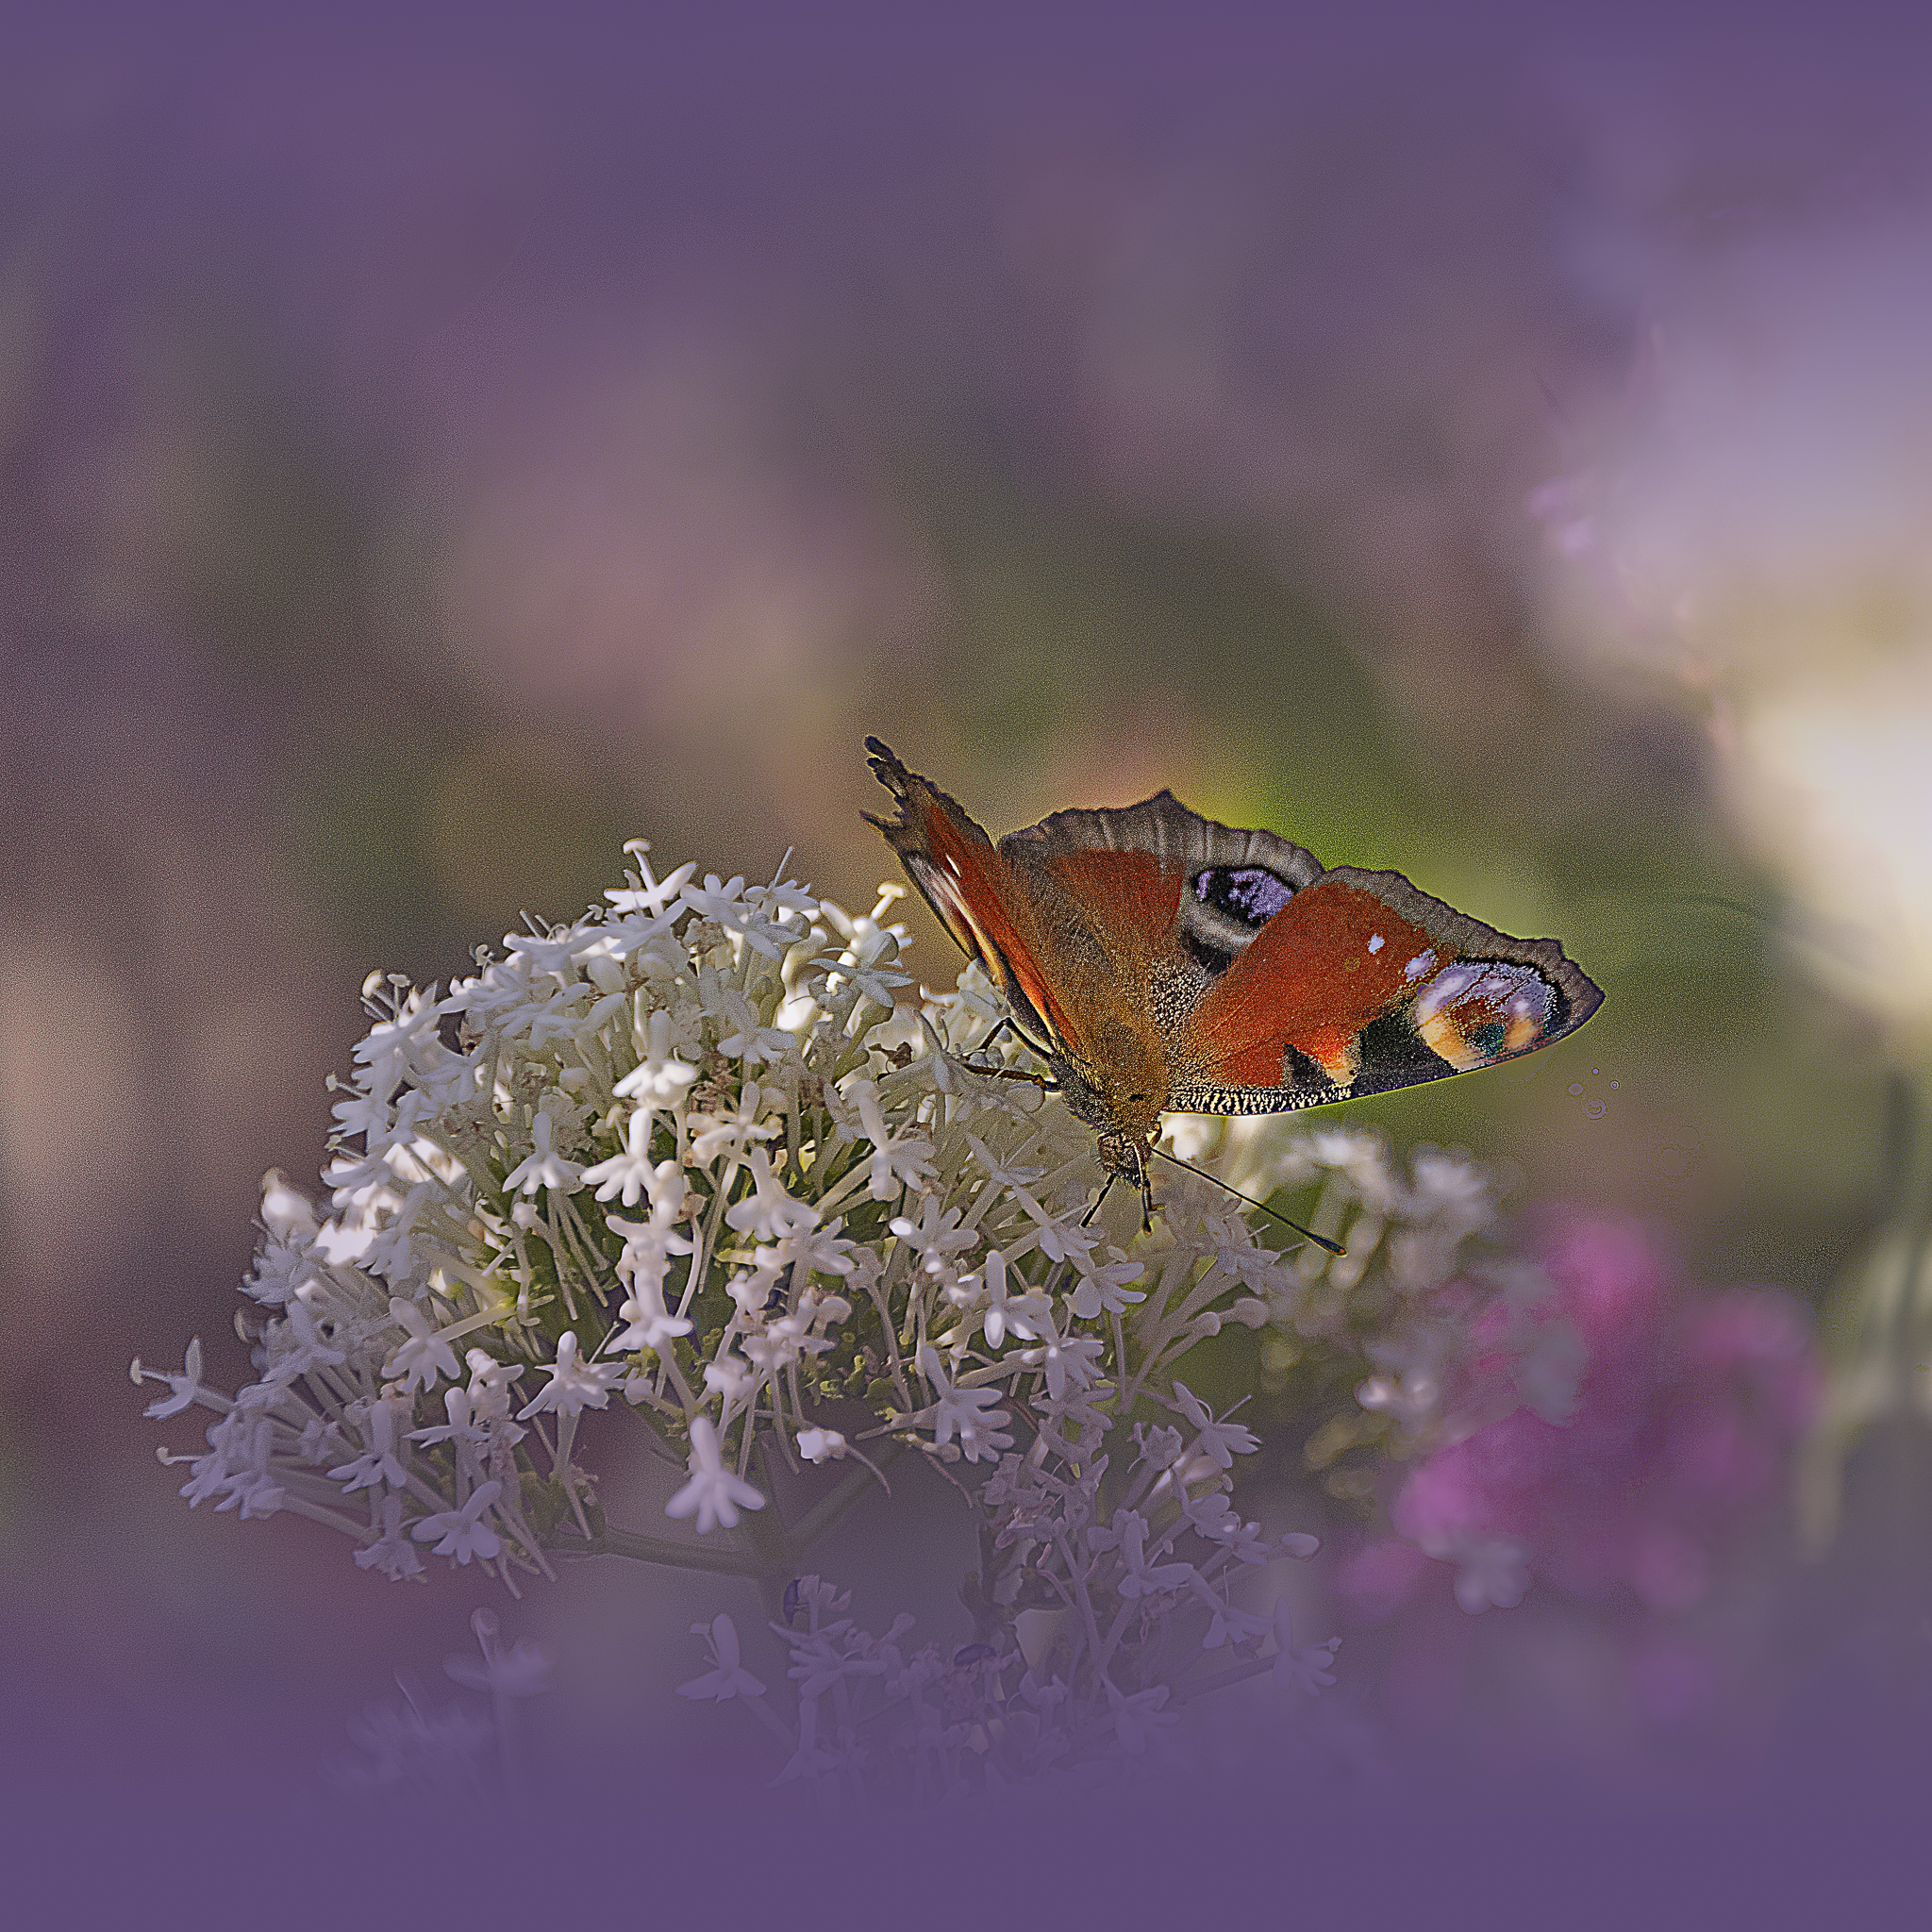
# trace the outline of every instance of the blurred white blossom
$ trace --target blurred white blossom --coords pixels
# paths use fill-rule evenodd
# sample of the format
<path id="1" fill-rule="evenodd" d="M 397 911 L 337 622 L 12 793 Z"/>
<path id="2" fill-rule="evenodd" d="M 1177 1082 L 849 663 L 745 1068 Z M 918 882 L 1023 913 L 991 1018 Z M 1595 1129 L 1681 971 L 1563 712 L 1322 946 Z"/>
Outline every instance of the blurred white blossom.
<path id="1" fill-rule="evenodd" d="M 402 1794 L 474 1798 L 482 1795 L 528 1795 L 522 1766 L 517 1706 L 547 1690 L 552 1660 L 543 1647 L 525 1639 L 506 1647 L 500 1640 L 500 1622 L 492 1611 L 480 1607 L 470 1619 L 482 1659 L 461 1653 L 445 1658 L 444 1671 L 455 1682 L 490 1696 L 491 1708 L 488 1718 L 458 1703 L 432 1712 L 420 1688 L 405 1675 L 396 1680 L 404 1694 L 402 1704 L 372 1706 L 348 1728 L 361 1755 L 325 1768 L 332 1782 L 346 1790 L 385 1798 Z M 485 1761 L 493 1745 L 500 1792 L 491 1792 Z"/>
<path id="2" fill-rule="evenodd" d="M 1262 1391 L 1280 1390 L 1298 1366 L 1311 1389 L 1352 1366 L 1354 1406 L 1307 1419 L 1307 1460 L 1342 1495 L 1363 1495 L 1344 1459 L 1362 1451 L 1413 1453 L 1521 1404 L 1557 1418 L 1568 1413 L 1585 1357 L 1569 1328 L 1530 1319 L 1553 1284 L 1507 1245 L 1500 1175 L 1462 1152 L 1419 1145 L 1404 1169 L 1379 1133 L 1335 1126 L 1309 1133 L 1282 1122 L 1170 1116 L 1167 1140 L 1253 1193 L 1289 1191 L 1296 1219 L 1344 1246 L 1340 1256 L 1307 1243 L 1279 1253 L 1255 1241 L 1229 1201 L 1200 1182 L 1177 1175 L 1169 1188 L 1164 1221 L 1182 1240 L 1197 1216 L 1200 1242 L 1214 1244 L 1215 1264 L 1201 1277 L 1196 1325 L 1230 1319 L 1261 1329 Z M 1247 1429 L 1232 1424 L 1203 1432 L 1199 1450 L 1227 1466 L 1224 1431 Z M 1204 1302 L 1237 1286 L 1241 1291 L 1218 1310 Z"/>
<path id="3" fill-rule="evenodd" d="M 1649 351 L 1634 392 L 1600 429 L 1578 470 L 1535 492 L 1530 505 L 1552 539 L 1547 585 L 1552 636 L 1588 658 L 1675 680 L 1706 709 L 1724 795 L 1739 824 L 1807 915 L 1798 936 L 1822 976 L 1888 1019 L 1920 1030 L 1932 1019 L 1932 274 L 1919 224 L 1902 218 L 1848 228 L 1794 229 L 1651 271 Z"/>

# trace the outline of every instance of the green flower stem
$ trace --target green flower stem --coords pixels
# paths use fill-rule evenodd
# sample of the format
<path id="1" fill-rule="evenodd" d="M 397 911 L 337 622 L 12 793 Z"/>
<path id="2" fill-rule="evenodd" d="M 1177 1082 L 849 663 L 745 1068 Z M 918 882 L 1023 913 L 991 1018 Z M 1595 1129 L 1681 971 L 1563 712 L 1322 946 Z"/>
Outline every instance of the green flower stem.
<path id="1" fill-rule="evenodd" d="M 1881 1224 L 1865 1252 L 1841 1278 L 1824 1310 L 1822 1328 L 1827 1361 L 1826 1388 L 1820 1413 L 1801 1452 L 1797 1473 L 1798 1517 L 1804 1542 L 1814 1557 L 1823 1556 L 1840 1527 L 1845 1470 L 1853 1446 L 1867 1431 L 1883 1426 L 1890 1431 L 1889 1478 L 1902 1520 L 1920 1507 L 1924 1422 L 1932 1407 L 1927 1363 L 1932 1355 L 1932 1115 L 1925 1070 L 1895 1073 L 1891 1085 L 1890 1176 Z"/>
<path id="2" fill-rule="evenodd" d="M 747 1511 L 742 1519 L 742 1532 L 758 1562 L 759 1575 L 770 1576 L 788 1566 L 791 1553 L 791 1541 L 774 1506 L 762 1510 Z M 757 1446 L 769 1501 L 771 1488 L 769 1458 L 765 1454 L 766 1444 L 760 1441 Z"/>
<path id="3" fill-rule="evenodd" d="M 609 1527 L 591 1540 L 566 1533 L 554 1533 L 541 1543 L 549 1554 L 566 1557 L 615 1556 L 682 1569 L 756 1578 L 761 1574 L 761 1566 L 749 1551 L 724 1539 L 703 1543 L 690 1543 Z"/>
<path id="4" fill-rule="evenodd" d="M 592 1539 L 558 1531 L 541 1541 L 545 1552 L 565 1557 L 615 1556 L 675 1568 L 745 1577 L 758 1582 L 768 1594 L 782 1591 L 814 1543 L 877 1482 L 870 1469 L 853 1470 L 794 1524 L 786 1527 L 774 1511 L 747 1512 L 742 1519 L 742 1541 L 723 1538 L 693 1543 L 608 1527 Z M 874 1459 L 883 1467 L 903 1452 L 903 1444 L 889 1441 Z M 776 1594 L 769 1607 L 774 1616 L 779 1613 Z"/>

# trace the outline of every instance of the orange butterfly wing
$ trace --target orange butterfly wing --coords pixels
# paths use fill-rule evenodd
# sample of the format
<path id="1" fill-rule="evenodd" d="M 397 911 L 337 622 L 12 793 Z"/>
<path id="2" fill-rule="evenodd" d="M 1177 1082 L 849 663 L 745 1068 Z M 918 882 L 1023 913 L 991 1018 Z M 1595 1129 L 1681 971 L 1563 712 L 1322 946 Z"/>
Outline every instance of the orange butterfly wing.
<path id="1" fill-rule="evenodd" d="M 1218 1079 L 1235 1086 L 1280 1086 L 1285 1050 L 1291 1047 L 1313 1062 L 1334 1085 L 1350 1085 L 1359 1066 L 1357 1043 L 1365 1027 L 1414 990 L 1414 961 L 1431 954 L 1427 933 L 1363 889 L 1326 877 L 1297 894 L 1262 927 L 1251 944 L 1203 998 L 1187 1024 L 1187 1041 L 1206 1058 Z"/>
<path id="2" fill-rule="evenodd" d="M 1082 924 L 1098 937 L 1124 973 L 1141 970 L 1171 943 L 1177 919 L 1184 878 L 1178 870 L 1164 871 L 1158 857 L 1147 852 L 1095 849 L 1056 853 L 1043 861 L 1048 874 L 1077 903 Z"/>

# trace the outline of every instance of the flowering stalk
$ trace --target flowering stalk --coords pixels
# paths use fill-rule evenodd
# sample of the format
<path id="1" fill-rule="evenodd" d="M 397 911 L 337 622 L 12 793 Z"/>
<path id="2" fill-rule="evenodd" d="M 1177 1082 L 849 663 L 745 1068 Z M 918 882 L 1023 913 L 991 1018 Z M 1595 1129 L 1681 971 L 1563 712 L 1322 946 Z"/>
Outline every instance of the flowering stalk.
<path id="1" fill-rule="evenodd" d="M 600 1550 L 771 1578 L 794 1574 L 805 1548 L 874 1479 L 856 1444 L 824 1422 L 828 1405 L 863 1401 L 883 1433 L 945 1462 L 989 1462 L 1011 1445 L 1014 1414 L 1051 1426 L 1170 1395 L 1174 1363 L 1223 1316 L 1258 1324 L 1265 1308 L 1214 1257 L 1235 1240 L 1264 1273 L 1277 1263 L 1224 1211 L 1168 1213 L 1154 1293 L 1129 1288 L 1147 1268 L 1082 1220 L 1096 1180 L 1090 1136 L 1033 1090 L 974 1070 L 959 1057 L 996 1020 L 996 1002 L 977 974 L 906 1013 L 893 1008 L 903 928 L 886 923 L 896 887 L 859 919 L 787 883 L 654 875 L 638 845 L 638 869 L 604 908 L 567 926 L 520 935 L 445 992 L 373 979 L 365 990 L 374 1021 L 339 1103 L 325 1215 L 274 1175 L 264 1191 L 265 1239 L 244 1290 L 266 1312 L 255 1333 L 258 1379 L 229 1397 L 202 1381 L 199 1344 L 168 1384 L 157 1419 L 200 1406 L 218 1416 L 182 1493 L 253 1516 L 291 1509 L 353 1535 L 358 1562 L 398 1580 L 420 1574 L 425 1553 L 514 1571 L 547 1570 L 552 1552 Z M 580 1416 L 621 1397 L 687 1465 L 668 1507 L 702 1540 L 611 1531 L 572 1451 Z M 767 1528 L 766 1458 L 791 1465 L 855 1458 L 854 1476 L 789 1530 Z"/>
<path id="2" fill-rule="evenodd" d="M 1423 1152 L 1403 1177 L 1374 1136 L 1170 1121 L 1175 1144 L 1199 1154 L 1217 1134 L 1229 1180 L 1253 1191 L 1315 1184 L 1314 1225 L 1349 1252 L 1278 1252 L 1207 1178 L 1171 1174 L 1152 1229 L 1089 1222 L 1100 1176 L 1091 1132 L 1012 1070 L 1024 1047 L 999 1035 L 1000 1006 L 979 969 L 902 1008 L 894 885 L 858 918 L 785 880 L 761 888 L 681 868 L 658 879 L 638 843 L 627 882 L 575 924 L 515 935 L 445 991 L 372 977 L 364 989 L 373 1022 L 337 1104 L 325 1213 L 273 1174 L 264 1184 L 264 1239 L 249 1277 L 257 1378 L 231 1396 L 205 1383 L 198 1340 L 178 1374 L 134 1367 L 168 1388 L 148 1415 L 215 1414 L 181 1493 L 255 1517 L 290 1509 L 349 1534 L 358 1564 L 397 1581 L 421 1576 L 425 1559 L 550 1574 L 554 1557 L 604 1554 L 757 1578 L 774 1626 L 814 1541 L 906 1452 L 974 1479 L 984 1561 L 971 1594 L 977 1634 L 949 1665 L 827 1618 L 830 1586 L 808 1623 L 821 1648 L 791 1718 L 755 1707 L 788 1741 L 798 1775 L 841 1778 L 889 1731 L 946 1783 L 963 1747 L 1013 1776 L 1104 1750 L 1139 1755 L 1197 1691 L 1263 1671 L 1316 1690 L 1334 1646 L 1296 1647 L 1285 1618 L 1241 1580 L 1315 1545 L 1306 1535 L 1270 1541 L 1228 1506 L 1234 1460 L 1259 1441 L 1179 1378 L 1184 1359 L 1232 1323 L 1314 1362 L 1375 1441 L 1422 1441 L 1451 1414 L 1478 1307 L 1526 1304 L 1536 1282 L 1466 1268 L 1463 1244 L 1495 1219 L 1494 1183 L 1466 1159 Z M 575 1454 L 580 1416 L 617 1398 L 684 1469 L 662 1535 L 610 1526 Z M 847 1474 L 792 1523 L 778 1521 L 773 1474 L 835 1462 Z M 754 1697 L 715 1620 L 709 1695 Z M 851 1678 L 876 1679 L 886 1702 L 864 1717 Z M 1507 1352 L 1506 1319 L 1484 1346 Z"/>

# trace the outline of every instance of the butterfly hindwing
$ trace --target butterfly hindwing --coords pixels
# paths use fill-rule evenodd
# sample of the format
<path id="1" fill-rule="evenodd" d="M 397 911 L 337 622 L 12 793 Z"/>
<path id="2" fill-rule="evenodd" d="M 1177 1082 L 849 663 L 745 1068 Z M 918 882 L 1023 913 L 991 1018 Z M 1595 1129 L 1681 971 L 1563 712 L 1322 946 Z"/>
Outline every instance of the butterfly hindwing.
<path id="1" fill-rule="evenodd" d="M 1189 1014 L 1176 1043 L 1177 1078 L 1169 1104 L 1179 1109 L 1227 1113 L 1285 1110 L 1414 1085 L 1514 1058 L 1573 1032 L 1600 1005 L 1602 994 L 1553 941 L 1514 940 L 1422 892 L 1400 874 L 1342 867 L 1327 873 L 1276 912 Z"/>

